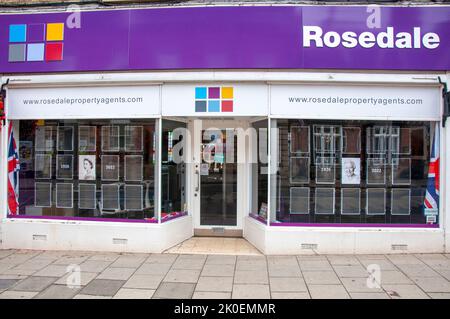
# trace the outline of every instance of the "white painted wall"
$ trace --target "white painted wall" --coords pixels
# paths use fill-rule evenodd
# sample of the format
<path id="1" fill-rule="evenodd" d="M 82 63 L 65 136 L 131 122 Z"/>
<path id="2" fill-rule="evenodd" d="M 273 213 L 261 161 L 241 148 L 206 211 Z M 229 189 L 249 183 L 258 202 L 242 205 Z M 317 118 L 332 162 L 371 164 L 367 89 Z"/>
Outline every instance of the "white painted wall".
<path id="1" fill-rule="evenodd" d="M 441 253 L 445 252 L 444 241 L 444 231 L 440 229 L 417 229 L 365 228 L 301 227 L 268 227 L 248 216 L 245 223 L 244 237 L 257 248 L 264 253 L 269 255 L 310 254 L 368 254 L 413 253 Z M 317 245 L 315 249 L 302 249 L 302 244 L 310 245 Z M 401 245 L 406 250 L 395 250 L 391 245 Z"/>
<path id="2" fill-rule="evenodd" d="M 2 233 L 3 249 L 61 250 L 101 251 L 147 253 L 159 253 L 193 236 L 191 216 L 186 216 L 160 224 L 130 223 L 71 221 L 35 220 L 10 219 L 4 220 Z M 127 240 L 126 244 L 121 243 L 123 239 Z M 113 243 L 118 239 L 120 243 Z"/>

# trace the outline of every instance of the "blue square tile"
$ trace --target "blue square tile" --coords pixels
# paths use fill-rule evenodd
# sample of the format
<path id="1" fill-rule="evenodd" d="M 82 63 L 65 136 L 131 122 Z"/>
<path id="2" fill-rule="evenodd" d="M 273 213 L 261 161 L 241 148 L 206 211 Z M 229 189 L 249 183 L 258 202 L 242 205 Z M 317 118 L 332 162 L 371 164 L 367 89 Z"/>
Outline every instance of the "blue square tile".
<path id="1" fill-rule="evenodd" d="M 207 88 L 205 87 L 196 87 L 195 90 L 195 98 L 198 99 L 206 99 L 207 97 Z"/>
<path id="2" fill-rule="evenodd" d="M 220 112 L 220 101 L 218 100 L 209 100 L 208 103 L 208 112 Z"/>
<path id="3" fill-rule="evenodd" d="M 27 61 L 43 61 L 44 59 L 44 43 L 34 43 L 32 44 L 28 44 L 27 47 Z"/>
<path id="4" fill-rule="evenodd" d="M 206 101 L 195 101 L 195 112 L 206 112 Z"/>
<path id="5" fill-rule="evenodd" d="M 18 24 L 14 25 L 10 25 L 9 28 L 9 42 L 25 42 L 26 40 L 26 25 L 24 24 Z"/>

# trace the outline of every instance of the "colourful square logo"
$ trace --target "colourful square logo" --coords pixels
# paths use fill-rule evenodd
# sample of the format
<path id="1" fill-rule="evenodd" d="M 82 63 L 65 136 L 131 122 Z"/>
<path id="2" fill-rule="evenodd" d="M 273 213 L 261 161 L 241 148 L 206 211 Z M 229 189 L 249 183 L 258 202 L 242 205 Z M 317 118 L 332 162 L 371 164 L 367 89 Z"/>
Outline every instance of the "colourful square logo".
<path id="1" fill-rule="evenodd" d="M 44 43 L 32 43 L 27 45 L 27 61 L 44 61 Z"/>
<path id="2" fill-rule="evenodd" d="M 48 61 L 61 61 L 63 58 L 63 43 L 46 43 L 45 50 L 45 60 Z"/>
<path id="3" fill-rule="evenodd" d="M 63 41 L 64 39 L 64 24 L 62 23 L 48 23 L 47 25 L 46 40 L 49 41 Z"/>
<path id="4" fill-rule="evenodd" d="M 234 104 L 233 100 L 234 96 L 234 88 L 229 86 L 227 87 L 219 87 L 216 86 L 212 87 L 195 87 L 195 112 L 233 112 L 233 108 Z"/>
<path id="5" fill-rule="evenodd" d="M 13 24 L 9 25 L 9 41 L 8 62 L 34 62 L 41 61 L 39 62 L 63 61 L 63 51 L 64 45 L 62 41 L 64 40 L 64 23 L 33 23 L 29 24 Z"/>
<path id="6" fill-rule="evenodd" d="M 27 27 L 26 24 L 17 24 L 13 25 L 10 25 L 9 28 L 9 42 L 26 42 L 26 31 Z"/>

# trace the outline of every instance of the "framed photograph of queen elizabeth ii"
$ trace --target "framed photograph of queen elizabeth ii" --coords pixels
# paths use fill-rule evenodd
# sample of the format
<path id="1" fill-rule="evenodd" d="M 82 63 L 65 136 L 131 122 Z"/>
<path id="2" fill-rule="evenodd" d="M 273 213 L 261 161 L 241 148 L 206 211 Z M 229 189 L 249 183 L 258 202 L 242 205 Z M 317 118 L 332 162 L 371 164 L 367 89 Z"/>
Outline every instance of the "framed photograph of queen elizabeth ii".
<path id="1" fill-rule="evenodd" d="M 80 155 L 79 157 L 78 166 L 79 180 L 96 180 L 96 156 L 94 155 Z"/>
<path id="2" fill-rule="evenodd" d="M 342 179 L 341 182 L 342 184 L 351 185 L 359 185 L 361 181 L 360 175 L 361 167 L 361 162 L 360 158 L 352 157 L 344 158 L 342 158 L 341 165 L 341 175 Z"/>

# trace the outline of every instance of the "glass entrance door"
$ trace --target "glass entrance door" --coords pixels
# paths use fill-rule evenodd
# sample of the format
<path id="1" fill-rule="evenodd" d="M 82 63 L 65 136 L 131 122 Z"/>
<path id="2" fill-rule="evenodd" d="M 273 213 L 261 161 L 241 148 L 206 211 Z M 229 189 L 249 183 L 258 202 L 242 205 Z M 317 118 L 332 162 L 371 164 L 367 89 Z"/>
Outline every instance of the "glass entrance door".
<path id="1" fill-rule="evenodd" d="M 197 186 L 200 205 L 200 226 L 214 226 L 221 227 L 232 226 L 237 226 L 237 179 L 238 175 L 237 154 L 237 137 L 233 129 L 222 129 L 206 130 L 202 131 L 200 150 L 201 153 L 199 166 L 196 172 L 199 184 Z"/>

